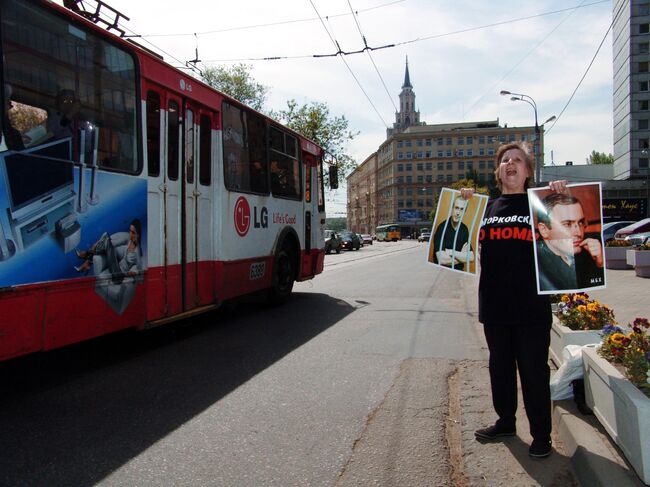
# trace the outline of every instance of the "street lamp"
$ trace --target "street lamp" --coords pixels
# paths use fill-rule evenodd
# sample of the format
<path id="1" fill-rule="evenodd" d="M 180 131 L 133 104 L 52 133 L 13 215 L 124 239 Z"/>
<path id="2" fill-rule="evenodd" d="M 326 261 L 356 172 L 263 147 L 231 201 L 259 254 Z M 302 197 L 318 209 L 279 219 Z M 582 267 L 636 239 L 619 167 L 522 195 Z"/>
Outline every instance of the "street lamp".
<path id="1" fill-rule="evenodd" d="M 519 93 L 515 93 L 505 90 L 501 90 L 499 94 L 503 96 L 507 95 L 511 95 L 511 101 L 521 101 L 530 105 L 534 109 L 535 125 L 535 138 L 533 148 L 536 166 L 535 179 L 536 184 L 539 184 L 541 167 L 543 164 L 543 155 L 540 155 L 539 145 L 540 135 L 540 126 L 538 123 L 538 119 L 537 106 L 533 98 L 527 95 Z M 543 127 L 545 123 L 547 123 L 556 119 L 556 117 L 552 116 L 541 125 Z"/>

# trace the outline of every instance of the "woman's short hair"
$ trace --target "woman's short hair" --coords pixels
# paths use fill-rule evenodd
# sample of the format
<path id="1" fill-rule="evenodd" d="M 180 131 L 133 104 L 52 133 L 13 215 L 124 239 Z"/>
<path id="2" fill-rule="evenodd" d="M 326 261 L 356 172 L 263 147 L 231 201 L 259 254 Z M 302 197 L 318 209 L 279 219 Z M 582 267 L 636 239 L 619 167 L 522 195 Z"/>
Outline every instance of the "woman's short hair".
<path id="1" fill-rule="evenodd" d="M 494 173 L 497 185 L 500 191 L 502 191 L 502 182 L 499 177 L 499 166 L 502 158 L 505 152 L 512 149 L 519 149 L 524 154 L 524 158 L 529 174 L 524 184 L 524 190 L 534 186 L 533 181 L 533 177 L 535 170 L 535 162 L 533 154 L 532 155 L 530 144 L 520 140 L 515 141 L 500 145 L 497 150 L 495 159 L 496 159 L 495 169 Z"/>

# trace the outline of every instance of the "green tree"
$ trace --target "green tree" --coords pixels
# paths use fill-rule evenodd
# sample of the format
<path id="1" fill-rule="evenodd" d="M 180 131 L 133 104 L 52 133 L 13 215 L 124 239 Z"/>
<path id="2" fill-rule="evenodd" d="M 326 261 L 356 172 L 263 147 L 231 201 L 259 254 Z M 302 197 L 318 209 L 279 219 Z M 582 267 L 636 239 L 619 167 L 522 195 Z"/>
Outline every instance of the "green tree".
<path id="1" fill-rule="evenodd" d="M 614 158 L 612 154 L 608 154 L 599 152 L 593 149 L 591 153 L 586 159 L 587 164 L 614 164 Z"/>
<path id="2" fill-rule="evenodd" d="M 478 186 L 473 179 L 469 179 L 465 178 L 445 187 L 456 190 L 460 190 L 461 188 L 465 188 L 472 187 L 476 189 L 476 193 L 488 195 L 490 194 L 489 190 L 487 186 Z M 436 211 L 440 194 L 440 190 L 435 196 L 434 201 L 434 207 L 430 214 L 430 220 L 433 222 L 435 218 Z"/>
<path id="3" fill-rule="evenodd" d="M 261 111 L 263 110 L 268 88 L 255 80 L 251 74 L 252 66 L 244 64 L 236 64 L 229 68 L 225 66 L 208 67 L 203 71 L 202 80 L 212 87 L 234 98 L 256 110 Z"/>
<path id="4" fill-rule="evenodd" d="M 353 158 L 346 153 L 346 144 L 355 138 L 358 132 L 354 133 L 348 129 L 349 123 L 345 116 L 332 116 L 327 104 L 320 102 L 312 102 L 300 106 L 294 99 L 287 101 L 287 108 L 270 114 L 270 115 L 297 132 L 310 139 L 322 147 L 333 156 L 338 167 L 338 174 L 339 180 L 343 180 L 357 165 Z M 326 187 L 329 187 L 329 181 L 326 173 L 325 178 Z"/>

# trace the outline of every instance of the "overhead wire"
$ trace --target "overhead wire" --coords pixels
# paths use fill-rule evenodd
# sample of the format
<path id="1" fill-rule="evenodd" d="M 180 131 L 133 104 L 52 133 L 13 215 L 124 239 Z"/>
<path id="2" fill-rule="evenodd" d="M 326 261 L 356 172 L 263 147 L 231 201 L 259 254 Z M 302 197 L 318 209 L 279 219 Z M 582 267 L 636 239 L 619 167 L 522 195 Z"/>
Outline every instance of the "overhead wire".
<path id="1" fill-rule="evenodd" d="M 205 61 L 208 62 L 268 61 L 271 60 L 329 57 L 333 57 L 341 55 L 349 55 L 360 54 L 368 50 L 377 50 L 401 46 L 433 39 L 437 39 L 460 34 L 487 29 L 498 26 L 520 22 L 565 12 L 609 2 L 609 0 L 600 0 L 590 3 L 541 13 L 492 23 L 438 34 L 427 35 L 404 41 L 391 43 L 381 46 L 375 47 L 369 46 L 359 49 L 351 51 L 343 51 L 337 48 L 337 52 L 322 54 L 307 54 L 291 56 L 278 55 L 259 57 L 217 59 Z"/>
<path id="2" fill-rule="evenodd" d="M 380 80 L 389 99 L 395 110 L 395 113 L 399 111 L 394 101 L 393 97 L 390 93 L 384 80 L 371 54 L 370 50 L 365 50 Z M 368 47 L 367 41 L 365 36 L 362 31 L 358 18 L 358 13 L 353 10 L 350 0 L 347 0 L 349 7 L 355 21 L 357 28 L 362 39 L 365 47 Z"/>
<path id="3" fill-rule="evenodd" d="M 616 20 L 627 2 L 621 3 L 621 5 L 615 15 L 613 15 L 612 20 L 595 53 L 588 65 L 584 73 L 564 106 L 561 111 L 552 124 L 545 132 L 545 136 L 552 130 L 568 107 L 591 68 Z"/>
<path id="4" fill-rule="evenodd" d="M 340 56 L 340 58 L 359 87 L 374 110 L 386 128 L 388 128 L 388 126 L 361 83 L 343 56 Z M 339 51 L 341 50 L 338 41 L 333 37 L 329 31 L 316 7 L 313 2 L 313 0 L 309 0 L 309 1 L 320 20 L 321 23 L 331 41 L 334 45 Z"/>
<path id="5" fill-rule="evenodd" d="M 506 73 L 498 80 L 489 87 L 469 108 L 465 113 L 471 112 L 479 103 L 484 97 L 493 92 L 496 86 L 504 80 L 511 74 L 536 50 L 574 13 L 579 9 L 586 0 L 583 0 L 579 5 L 572 8 L 567 15 L 536 44 Z"/>

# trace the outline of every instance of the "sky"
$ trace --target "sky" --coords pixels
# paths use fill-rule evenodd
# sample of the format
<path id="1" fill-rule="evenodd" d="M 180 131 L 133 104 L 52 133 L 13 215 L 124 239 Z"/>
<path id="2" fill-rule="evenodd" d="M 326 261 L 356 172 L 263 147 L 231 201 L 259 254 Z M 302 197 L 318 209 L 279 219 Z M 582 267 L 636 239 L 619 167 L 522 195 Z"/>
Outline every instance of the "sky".
<path id="1" fill-rule="evenodd" d="M 348 153 L 361 163 L 386 139 L 386 128 L 393 124 L 404 75 L 406 56 L 421 121 L 431 124 L 498 119 L 503 126 L 534 126 L 533 107 L 498 94 L 502 90 L 526 94 L 536 101 L 540 125 L 554 114 L 558 119 L 545 125 L 545 162 L 583 164 L 592 150 L 613 153 L 612 102 L 612 39 L 608 31 L 612 18 L 612 1 L 582 0 L 539 0 L 531 3 L 512 0 L 327 0 L 244 0 L 225 2 L 212 0 L 154 1 L 108 0 L 110 5 L 131 19 L 121 25 L 142 36 L 137 42 L 159 51 L 170 64 L 179 66 L 195 58 L 198 48 L 199 67 L 247 63 L 255 80 L 269 88 L 266 109 L 283 109 L 290 98 L 301 104 L 316 101 L 328 104 L 332 116 L 346 116 L 351 130 L 359 134 L 347 145 Z M 327 217 L 345 216 L 345 185 L 328 195 Z M 313 57 L 338 51 L 351 52 L 365 48 L 363 37 L 372 50 L 348 55 Z"/>

